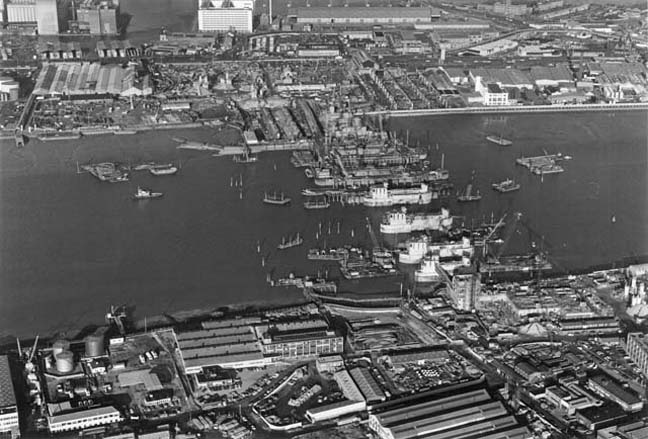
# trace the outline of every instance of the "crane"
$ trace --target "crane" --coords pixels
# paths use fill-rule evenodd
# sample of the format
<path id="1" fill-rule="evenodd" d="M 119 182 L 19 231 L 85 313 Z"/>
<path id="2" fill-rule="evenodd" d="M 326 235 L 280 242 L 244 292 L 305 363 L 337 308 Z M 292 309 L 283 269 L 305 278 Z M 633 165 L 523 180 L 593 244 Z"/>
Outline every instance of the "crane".
<path id="1" fill-rule="evenodd" d="M 367 228 L 373 247 L 374 250 L 382 248 L 379 244 L 371 223 L 369 217 L 366 217 Z"/>
<path id="2" fill-rule="evenodd" d="M 36 351 L 37 345 L 39 339 L 39 335 L 37 335 L 35 339 L 34 344 L 32 348 L 29 356 L 27 361 L 29 364 L 32 360 Z"/>
<path id="3" fill-rule="evenodd" d="M 483 253 L 482 257 L 485 258 L 487 254 L 487 246 L 489 241 L 492 237 L 503 224 L 507 214 L 505 213 L 501 218 L 495 225 L 488 235 L 484 238 Z"/>
<path id="4" fill-rule="evenodd" d="M 518 234 L 519 232 L 517 228 L 518 223 L 522 217 L 522 215 L 519 211 L 513 214 L 513 221 L 509 227 L 507 232 L 499 248 L 496 253 L 492 254 L 493 257 L 497 262 L 505 250 L 508 246 L 513 235 L 517 230 Z"/>

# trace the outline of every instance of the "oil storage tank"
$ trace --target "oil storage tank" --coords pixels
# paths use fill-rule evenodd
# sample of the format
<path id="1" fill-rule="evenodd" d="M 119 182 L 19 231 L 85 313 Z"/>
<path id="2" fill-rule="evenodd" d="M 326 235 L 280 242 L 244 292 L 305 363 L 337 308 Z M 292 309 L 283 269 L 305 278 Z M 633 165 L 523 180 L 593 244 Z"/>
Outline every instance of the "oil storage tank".
<path id="1" fill-rule="evenodd" d="M 92 335 L 85 338 L 85 357 L 96 357 L 104 355 L 104 340 L 103 336 L 97 335 Z"/>
<path id="2" fill-rule="evenodd" d="M 71 373 L 74 369 L 74 357 L 72 352 L 65 350 L 56 355 L 56 370 L 60 373 Z"/>

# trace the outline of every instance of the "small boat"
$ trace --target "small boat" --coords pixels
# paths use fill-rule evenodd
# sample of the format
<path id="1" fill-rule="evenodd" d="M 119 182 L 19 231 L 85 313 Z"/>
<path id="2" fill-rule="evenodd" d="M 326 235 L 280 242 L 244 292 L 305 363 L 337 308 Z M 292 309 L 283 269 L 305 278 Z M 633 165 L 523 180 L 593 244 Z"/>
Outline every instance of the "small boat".
<path id="1" fill-rule="evenodd" d="M 117 175 L 108 179 L 107 181 L 110 183 L 118 183 L 125 182 L 129 181 L 129 175 L 126 173 L 122 173 L 124 174 Z"/>
<path id="2" fill-rule="evenodd" d="M 283 206 L 288 204 L 291 202 L 291 198 L 285 196 L 282 191 L 279 195 L 275 192 L 271 194 L 266 193 L 265 191 L 264 195 L 263 202 L 267 204 L 277 205 L 281 205 Z"/>
<path id="3" fill-rule="evenodd" d="M 485 138 L 489 141 L 496 144 L 500 146 L 511 146 L 513 142 L 510 140 L 503 138 L 501 135 L 499 136 L 490 135 Z"/>
<path id="4" fill-rule="evenodd" d="M 326 191 L 319 191 L 311 189 L 305 188 L 307 189 L 302 189 L 301 194 L 308 197 L 320 196 L 326 193 L 324 192 Z"/>
<path id="5" fill-rule="evenodd" d="M 286 238 L 282 236 L 282 242 L 276 247 L 280 250 L 282 250 L 298 246 L 303 244 L 304 240 L 303 239 L 298 232 L 295 238 L 294 238 L 286 240 Z"/>
<path id="6" fill-rule="evenodd" d="M 521 185 L 513 180 L 509 179 L 507 179 L 503 181 L 498 183 L 493 183 L 492 186 L 493 189 L 499 192 L 504 193 L 515 191 L 520 189 Z"/>
<path id="7" fill-rule="evenodd" d="M 304 208 L 309 210 L 322 209 L 326 209 L 330 207 L 330 203 L 325 199 L 321 199 L 323 200 L 308 201 L 304 202 Z"/>
<path id="8" fill-rule="evenodd" d="M 149 172 L 153 175 L 157 176 L 172 175 L 176 174 L 178 170 L 179 169 L 171 164 L 165 164 L 163 165 L 156 165 L 149 167 Z"/>
<path id="9" fill-rule="evenodd" d="M 148 170 L 157 165 L 156 164 L 155 162 L 147 162 L 149 163 L 144 163 L 137 165 L 133 166 L 132 169 L 133 171 L 137 171 Z"/>
<path id="10" fill-rule="evenodd" d="M 153 191 L 149 189 L 145 189 L 138 186 L 137 191 L 133 196 L 134 201 L 135 200 L 142 200 L 162 197 L 164 193 L 158 192 L 153 192 Z"/>

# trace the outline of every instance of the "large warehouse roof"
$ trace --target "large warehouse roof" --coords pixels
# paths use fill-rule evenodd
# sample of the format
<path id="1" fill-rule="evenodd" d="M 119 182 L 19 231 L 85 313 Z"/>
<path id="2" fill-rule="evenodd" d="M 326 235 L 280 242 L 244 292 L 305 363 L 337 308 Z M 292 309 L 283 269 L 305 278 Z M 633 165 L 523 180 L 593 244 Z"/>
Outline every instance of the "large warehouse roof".
<path id="1" fill-rule="evenodd" d="M 0 356 L 0 408 L 5 407 L 12 406 L 16 404 L 16 402 L 12 380 L 9 365 L 8 356 Z"/>

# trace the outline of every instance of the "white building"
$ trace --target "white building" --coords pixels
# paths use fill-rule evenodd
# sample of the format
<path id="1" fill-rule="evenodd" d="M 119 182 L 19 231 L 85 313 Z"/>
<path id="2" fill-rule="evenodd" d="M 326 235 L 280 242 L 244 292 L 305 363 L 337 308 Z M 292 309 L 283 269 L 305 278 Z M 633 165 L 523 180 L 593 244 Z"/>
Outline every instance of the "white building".
<path id="1" fill-rule="evenodd" d="M 106 407 L 101 407 L 75 411 L 69 413 L 55 414 L 48 417 L 48 426 L 50 433 L 79 430 L 119 422 L 122 420 L 120 412 L 111 405 Z"/>
<path id="2" fill-rule="evenodd" d="M 484 84 L 481 77 L 477 76 L 475 79 L 475 91 L 479 93 L 483 96 L 483 101 L 485 106 L 502 106 L 510 104 L 507 92 L 500 87 L 497 83 L 490 83 Z"/>
<path id="3" fill-rule="evenodd" d="M 35 4 L 33 1 L 17 0 L 13 0 L 6 3 L 7 21 L 9 23 L 19 23 L 36 22 L 36 17 Z"/>
<path id="4" fill-rule="evenodd" d="M 0 356 L 0 437 L 11 439 L 20 437 L 18 412 L 16 402 L 13 384 L 9 367 L 8 356 Z"/>
<path id="5" fill-rule="evenodd" d="M 56 0 L 36 0 L 35 5 L 35 18 L 37 25 L 39 35 L 55 35 L 59 33 L 58 20 L 57 4 Z"/>
<path id="6" fill-rule="evenodd" d="M 231 31 L 235 31 L 243 33 L 252 33 L 253 29 L 253 18 L 254 0 L 198 0 L 198 26 L 200 31 L 224 33 Z"/>
<path id="7" fill-rule="evenodd" d="M 491 42 L 469 48 L 466 52 L 469 54 L 481 56 L 490 56 L 495 54 L 512 50 L 517 48 L 518 44 L 517 42 L 512 40 L 506 39 L 503 39 Z"/>

